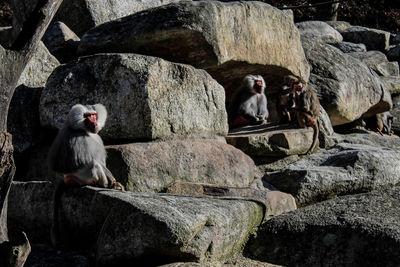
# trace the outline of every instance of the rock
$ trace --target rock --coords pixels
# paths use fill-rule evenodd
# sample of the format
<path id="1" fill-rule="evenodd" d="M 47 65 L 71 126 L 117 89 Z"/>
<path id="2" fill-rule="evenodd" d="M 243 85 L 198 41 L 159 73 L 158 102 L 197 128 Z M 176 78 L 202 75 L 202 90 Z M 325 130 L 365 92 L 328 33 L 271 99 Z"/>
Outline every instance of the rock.
<path id="1" fill-rule="evenodd" d="M 241 199 L 242 198 L 252 200 L 259 201 L 265 205 L 265 219 L 268 219 L 274 216 L 276 216 L 285 212 L 291 211 L 296 209 L 296 204 L 294 198 L 289 194 L 278 191 L 253 189 L 254 188 L 244 187 L 240 188 L 236 187 L 230 187 L 222 185 L 216 185 L 181 182 L 176 182 L 166 189 L 166 193 L 180 195 L 205 195 L 223 197 L 229 197 Z"/>
<path id="2" fill-rule="evenodd" d="M 400 242 L 400 212 L 398 204 L 400 200 L 400 189 L 397 187 L 392 189 L 337 198 L 281 215 L 271 219 L 267 222 L 257 231 L 257 235 L 249 241 L 246 247 L 247 255 L 256 260 L 265 261 L 286 266 L 312 266 L 316 265 L 323 266 L 397 266 L 400 262 L 400 253 L 398 249 Z"/>
<path id="3" fill-rule="evenodd" d="M 60 64 L 56 58 L 50 54 L 43 42 L 39 42 L 38 49 L 26 66 L 18 81 L 18 85 L 24 84 L 26 86 L 33 88 L 40 87 L 44 87 L 48 78 L 55 68 L 59 66 Z"/>
<path id="4" fill-rule="evenodd" d="M 68 247 L 74 247 L 74 250 L 96 248 L 96 266 L 124 266 L 143 263 L 150 265 L 159 265 L 176 261 L 192 261 L 203 262 L 224 261 L 233 256 L 239 255 L 249 235 L 261 222 L 263 215 L 263 207 L 254 201 L 221 199 L 208 197 L 195 197 L 177 196 L 162 194 L 151 194 L 124 192 L 86 186 L 82 188 L 67 188 L 61 199 L 60 221 L 61 244 Z M 43 199 L 44 195 L 33 195 L 29 187 L 32 183 L 13 185 L 13 190 L 20 192 L 16 195 L 10 196 L 10 202 L 21 202 L 19 195 L 24 195 L 26 199 L 41 196 L 34 204 L 29 202 L 27 206 L 21 206 L 20 215 L 29 214 L 29 221 L 21 216 L 18 221 L 14 220 L 21 228 L 36 227 L 36 232 L 47 232 L 49 228 L 37 227 L 37 216 L 44 218 L 49 216 L 48 208 L 43 208 L 46 204 L 42 202 L 53 203 Z M 37 213 L 32 214 L 32 208 L 37 209 Z M 46 211 L 46 215 L 38 214 Z"/>
<path id="5" fill-rule="evenodd" d="M 320 21 L 305 21 L 303 22 L 299 22 L 295 24 L 299 30 L 300 34 L 302 38 L 311 39 L 318 41 L 327 42 L 340 42 L 344 39 L 343 38 L 340 33 L 328 24 L 326 22 Z"/>
<path id="6" fill-rule="evenodd" d="M 389 62 L 385 54 L 379 51 L 370 51 L 366 52 L 357 52 L 349 53 L 349 55 L 359 59 L 369 67 L 375 71 L 378 75 L 387 77 L 388 76 L 399 76 L 399 66 L 398 62 Z"/>
<path id="7" fill-rule="evenodd" d="M 390 111 L 394 118 L 392 125 L 392 130 L 393 130 L 395 134 L 399 135 L 400 133 L 400 95 L 398 94 L 393 96 L 393 110 Z"/>
<path id="8" fill-rule="evenodd" d="M 50 243 L 50 231 L 53 213 L 53 198 L 54 186 L 52 183 L 44 181 L 27 182 L 18 182 L 14 181 L 11 187 L 8 200 L 8 227 L 11 232 L 21 230 L 25 232 L 32 243 Z"/>
<path id="9" fill-rule="evenodd" d="M 346 30 L 351 27 L 351 24 L 345 21 L 327 21 L 325 22 L 340 33 Z"/>
<path id="10" fill-rule="evenodd" d="M 12 45 L 11 41 L 11 37 L 10 36 L 12 33 L 12 26 L 6 26 L 4 27 L 0 27 L 0 45 L 5 48 L 10 48 L 11 44 Z"/>
<path id="11" fill-rule="evenodd" d="M 231 130 L 226 139 L 228 143 L 241 150 L 252 157 L 280 157 L 280 158 L 291 155 L 305 154 L 309 149 L 312 143 L 313 137 L 313 129 L 309 127 L 307 128 L 298 128 L 287 124 L 283 125 L 271 124 L 256 126 L 247 126 Z"/>
<path id="12" fill-rule="evenodd" d="M 24 266 L 25 263 L 28 257 L 31 252 L 31 246 L 29 241 L 25 233 L 23 232 L 19 232 L 17 233 L 11 234 L 12 238 L 10 239 L 13 240 L 11 246 L 10 255 L 11 253 L 10 260 L 10 265 L 8 266 Z"/>
<path id="13" fill-rule="evenodd" d="M 400 34 L 393 34 L 392 36 L 391 34 L 390 44 L 395 45 L 400 45 Z"/>
<path id="14" fill-rule="evenodd" d="M 191 140 L 182 141 L 174 141 L 139 143 L 123 145 L 106 146 L 108 155 L 107 166 L 117 179 L 126 185 L 127 190 L 138 192 L 160 192 L 175 182 L 180 181 L 215 184 L 223 184 L 227 186 L 245 187 L 249 186 L 256 176 L 256 168 L 253 161 L 247 155 L 231 146 L 217 141 L 197 140 Z"/>
<path id="15" fill-rule="evenodd" d="M 71 31 L 63 22 L 57 21 L 50 25 L 42 39 L 44 43 L 49 50 L 61 63 L 65 63 L 77 58 L 77 54 L 76 52 L 80 39 L 73 31 Z"/>
<path id="16" fill-rule="evenodd" d="M 227 134 L 228 129 L 224 90 L 212 77 L 203 70 L 193 68 L 192 66 L 172 63 L 158 58 L 132 54 L 102 54 L 93 56 L 81 58 L 76 62 L 60 66 L 52 74 L 42 94 L 40 106 L 41 125 L 60 129 L 66 116 L 72 106 L 78 101 L 84 104 L 102 103 L 108 109 L 108 117 L 105 127 L 100 133 L 104 139 L 142 139 L 149 140 L 187 136 L 206 137 L 223 136 Z"/>
<path id="17" fill-rule="evenodd" d="M 263 177 L 264 180 L 274 186 L 279 190 L 293 195 L 298 206 L 304 206 L 338 196 L 371 191 L 376 189 L 394 186 L 399 183 L 400 175 L 400 156 L 397 150 L 366 145 L 361 145 L 341 143 L 331 149 L 317 153 L 307 158 L 289 165 L 284 169 L 280 171 L 268 173 Z"/>
<path id="18" fill-rule="evenodd" d="M 374 147 L 385 148 L 389 148 L 400 152 L 400 147 L 399 142 L 400 140 L 398 136 L 390 136 L 386 135 L 382 136 L 374 131 L 374 133 L 370 132 L 366 133 L 357 133 L 342 135 L 334 135 L 333 138 L 337 144 L 338 143 L 359 144 Z"/>
<path id="19" fill-rule="evenodd" d="M 281 85 L 284 76 L 291 73 L 301 76 L 307 80 L 309 75 L 309 67 L 304 55 L 300 40 L 298 31 L 293 22 L 292 18 L 276 8 L 258 1 L 224 3 L 217 1 L 185 1 L 174 3 L 125 17 L 121 19 L 98 26 L 90 30 L 83 36 L 78 50 L 83 55 L 104 52 L 131 52 L 159 57 L 175 62 L 189 64 L 207 71 L 225 88 L 228 104 L 239 86 L 244 76 L 250 73 L 262 75 L 266 81 L 269 95 L 277 92 Z"/>
<path id="20" fill-rule="evenodd" d="M 41 244 L 32 244 L 32 251 L 28 258 L 25 266 L 37 267 L 42 266 L 46 266 L 69 267 L 73 266 L 80 267 L 89 267 L 93 265 L 90 258 L 91 255 L 85 255 L 84 252 L 70 251 L 64 251 L 60 250 Z"/>
<path id="21" fill-rule="evenodd" d="M 14 180 L 17 181 L 50 181 L 56 183 L 61 179 L 62 179 L 62 175 L 56 173 L 51 171 L 47 163 L 47 157 L 48 151 L 50 147 L 50 143 L 44 142 L 33 146 L 26 150 L 21 153 L 14 153 L 15 162 L 17 169 Z M 54 138 L 54 136 L 50 136 L 44 135 L 43 139 L 51 142 Z"/>
<path id="22" fill-rule="evenodd" d="M 72 29 L 76 33 L 81 36 L 91 28 L 110 21 L 151 8 L 167 4 L 173 2 L 177 2 L 182 0 L 132 0 L 128 1 L 110 0 L 70 0 L 63 2 L 56 16 L 56 20 L 62 21 Z"/>
<path id="23" fill-rule="evenodd" d="M 365 45 L 360 43 L 358 44 L 347 42 L 339 42 L 335 43 L 328 43 L 331 45 L 339 49 L 344 53 L 357 52 L 367 52 L 366 47 Z"/>
<path id="24" fill-rule="evenodd" d="M 390 33 L 385 31 L 358 26 L 353 26 L 341 32 L 344 40 L 345 41 L 356 43 L 364 43 L 368 50 L 375 50 L 384 51 L 388 49 L 389 45 Z"/>
<path id="25" fill-rule="evenodd" d="M 269 263 L 252 260 L 248 258 L 241 257 L 237 257 L 225 263 L 221 262 L 198 263 L 196 262 L 182 262 L 172 263 L 164 265 L 158 266 L 161 267 L 249 267 L 247 266 L 256 267 L 278 267 L 278 265 L 271 264 Z"/>
<path id="26" fill-rule="evenodd" d="M 43 138 L 43 129 L 41 128 L 40 121 L 39 112 L 38 112 L 42 88 L 30 88 L 24 85 L 20 85 L 15 90 L 10 104 L 7 121 L 7 126 L 8 130 L 13 136 L 13 145 L 16 153 L 20 153 L 41 142 Z"/>
<path id="27" fill-rule="evenodd" d="M 392 94 L 399 94 L 400 92 L 400 77 L 398 76 L 391 76 L 389 77 L 379 77 L 380 80 L 386 89 Z"/>
<path id="28" fill-rule="evenodd" d="M 303 45 L 307 58 L 312 68 L 312 72 L 310 76 L 310 86 L 316 90 L 321 104 L 328 114 L 333 126 L 348 123 L 361 117 L 365 113 L 374 111 L 376 113 L 384 112 L 390 109 L 392 105 L 390 95 L 382 85 L 377 76 L 363 63 L 351 56 L 343 53 L 339 50 L 327 44 L 316 42 L 303 41 Z"/>
<path id="29" fill-rule="evenodd" d="M 393 47 L 388 50 L 387 53 L 386 53 L 389 60 L 398 61 L 400 62 L 400 45 L 397 45 Z"/>

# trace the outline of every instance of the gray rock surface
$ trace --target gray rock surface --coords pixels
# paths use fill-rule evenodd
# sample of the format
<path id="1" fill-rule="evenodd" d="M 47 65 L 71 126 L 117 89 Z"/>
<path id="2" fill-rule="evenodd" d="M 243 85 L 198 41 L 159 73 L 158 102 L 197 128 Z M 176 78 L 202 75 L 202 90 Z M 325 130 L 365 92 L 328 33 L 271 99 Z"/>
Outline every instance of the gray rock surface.
<path id="1" fill-rule="evenodd" d="M 276 157 L 281 158 L 290 155 L 305 154 L 309 149 L 312 143 L 313 137 L 313 129 L 309 127 L 307 128 L 300 128 L 286 124 L 282 125 L 274 124 L 265 124 L 267 125 L 255 126 L 247 126 L 231 130 L 226 139 L 228 143 L 243 151 L 247 154 L 253 157 Z"/>
<path id="2" fill-rule="evenodd" d="M 24 84 L 26 86 L 33 88 L 40 87 L 44 87 L 48 78 L 55 68 L 60 65 L 59 61 L 52 55 L 50 53 L 47 49 L 43 42 L 39 42 L 38 48 L 36 52 L 26 66 L 18 81 L 18 85 Z"/>
<path id="3" fill-rule="evenodd" d="M 281 11 L 267 4 L 256 1 L 223 3 L 218 1 L 185 1 L 167 5 L 128 16 L 121 19 L 98 26 L 88 31 L 82 38 L 79 48 L 80 54 L 91 54 L 101 52 L 132 52 L 160 57 L 168 60 L 192 65 L 206 70 L 225 88 L 228 102 L 235 90 L 237 90 L 244 76 L 250 73 L 262 75 L 266 80 L 269 95 L 280 88 L 283 76 L 290 73 L 301 76 L 307 80 L 309 75 L 309 67 L 304 55 L 300 40 L 298 31 L 293 22 L 292 18 Z"/>
<path id="4" fill-rule="evenodd" d="M 369 132 L 367 133 L 357 133 L 341 135 L 340 134 L 336 134 L 332 137 L 336 143 L 346 143 L 350 145 L 353 144 L 367 145 L 368 146 L 382 148 L 389 148 L 400 152 L 400 137 L 395 135 L 391 136 L 387 135 L 382 136 L 378 133 L 374 132 Z"/>
<path id="5" fill-rule="evenodd" d="M 388 50 L 386 54 L 390 61 L 391 60 L 400 61 L 400 45 L 397 45 L 393 47 Z"/>
<path id="6" fill-rule="evenodd" d="M 365 45 L 360 43 L 358 44 L 347 42 L 339 42 L 335 43 L 328 43 L 331 45 L 339 49 L 344 53 L 357 52 L 366 52 L 367 50 Z"/>
<path id="7" fill-rule="evenodd" d="M 12 184 L 9 195 L 8 204 L 8 227 L 10 231 L 22 230 L 26 233 L 30 241 L 34 243 L 50 243 L 50 231 L 53 213 L 53 193 L 55 188 L 53 184 L 45 181 L 38 181 L 26 183 L 24 182 L 14 182 Z"/>
<path id="8" fill-rule="evenodd" d="M 307 158 L 289 165 L 284 169 L 279 171 L 268 173 L 262 179 L 274 186 L 279 190 L 292 194 L 295 198 L 298 206 L 303 206 L 318 202 L 338 196 L 370 191 L 381 188 L 386 188 L 394 186 L 398 184 L 400 179 L 400 157 L 398 150 L 394 150 L 389 148 L 345 143 L 340 143 L 331 149 L 314 154 Z"/>
<path id="9" fill-rule="evenodd" d="M 213 184 L 222 184 L 227 186 L 246 187 L 252 183 L 256 175 L 256 168 L 252 159 L 241 151 L 232 146 L 218 141 L 198 140 L 174 141 L 139 143 L 135 143 L 123 145 L 115 145 L 106 147 L 108 155 L 107 165 L 110 170 L 119 181 L 126 185 L 127 190 L 138 192 L 159 192 L 166 189 L 170 185 L 178 181 L 195 182 Z"/>
<path id="10" fill-rule="evenodd" d="M 326 22 L 320 21 L 306 21 L 302 22 L 299 22 L 295 24 L 299 30 L 300 34 L 302 38 L 311 39 L 316 40 L 314 41 L 331 42 L 340 42 L 344 39 L 343 38 L 340 33 L 328 24 Z"/>
<path id="11" fill-rule="evenodd" d="M 349 22 L 343 21 L 326 21 L 326 23 L 332 27 L 340 33 L 351 27 L 351 24 Z"/>
<path id="12" fill-rule="evenodd" d="M 294 198 L 289 194 L 278 191 L 269 190 L 265 188 L 259 189 L 247 187 L 231 187 L 223 185 L 216 185 L 182 182 L 177 182 L 168 187 L 166 193 L 180 195 L 203 195 L 224 197 L 228 197 L 250 199 L 262 202 L 265 206 L 265 215 L 264 220 L 270 219 L 271 217 L 279 215 L 285 212 L 287 212 L 297 209 Z"/>
<path id="13" fill-rule="evenodd" d="M 389 62 L 385 54 L 379 51 L 370 51 L 366 52 L 355 52 L 348 54 L 360 60 L 364 63 L 369 67 L 375 71 L 378 75 L 387 77 L 388 76 L 399 76 L 399 66 L 398 62 Z"/>
<path id="14" fill-rule="evenodd" d="M 400 92 L 400 76 L 390 76 L 386 77 L 379 77 L 380 80 L 384 86 L 387 90 L 389 92 L 392 94 L 399 94 Z"/>
<path id="15" fill-rule="evenodd" d="M 329 115 L 332 125 L 334 126 L 347 123 L 357 119 L 367 112 L 375 112 L 374 114 L 386 111 L 390 109 L 392 105 L 390 94 L 382 85 L 376 74 L 372 73 L 365 64 L 351 56 L 343 53 L 330 45 L 319 42 L 311 42 L 304 40 L 303 45 L 307 58 L 312 68 L 312 72 L 310 76 L 310 86 L 317 91 L 321 104 Z"/>
<path id="16" fill-rule="evenodd" d="M 15 90 L 10 104 L 7 121 L 7 126 L 8 130 L 13 136 L 13 144 L 15 152 L 20 153 L 43 141 L 43 130 L 40 124 L 40 119 L 38 110 L 39 108 L 40 98 L 43 88 L 30 88 L 24 85 L 20 85 Z"/>
<path id="17" fill-rule="evenodd" d="M 400 200 L 400 187 L 391 189 L 338 198 L 320 203 L 278 216 L 268 221 L 257 231 L 257 235 L 248 242 L 246 249 L 250 257 L 254 259 L 287 266 L 398 266 L 400 262 L 400 210 L 398 204 Z"/>
<path id="18" fill-rule="evenodd" d="M 390 111 L 394 118 L 392 126 L 392 128 L 395 134 L 399 135 L 400 133 L 400 95 L 398 94 L 394 95 L 393 96 L 393 109 Z"/>
<path id="19" fill-rule="evenodd" d="M 86 31 L 95 26 L 144 10 L 163 5 L 173 2 L 177 2 L 182 0 L 131 0 L 127 1 L 113 0 L 70 0 L 66 1 L 63 1 L 59 11 L 56 16 L 56 20 L 62 21 L 81 37 Z"/>
<path id="20" fill-rule="evenodd" d="M 218 135 L 222 136 L 226 135 L 228 130 L 224 88 L 220 85 L 207 73 L 203 70 L 193 68 L 192 66 L 172 63 L 158 58 L 133 54 L 102 54 L 83 58 L 76 62 L 60 66 L 52 74 L 42 94 L 40 106 L 40 113 L 42 125 L 60 129 L 66 116 L 72 106 L 78 102 L 85 104 L 103 103 L 108 111 L 108 118 L 105 126 L 100 133 L 106 139 L 145 139 L 150 140 L 162 138 L 171 138 L 175 136 L 199 136 L 212 137 Z"/>
<path id="21" fill-rule="evenodd" d="M 368 50 L 378 50 L 383 52 L 389 48 L 390 33 L 382 30 L 374 29 L 365 27 L 357 26 L 353 26 L 341 32 L 344 40 L 345 41 L 356 43 L 364 43 Z"/>
<path id="22" fill-rule="evenodd" d="M 240 253 L 249 235 L 262 220 L 264 211 L 262 206 L 253 201 L 204 197 L 193 197 L 162 194 L 142 194 L 90 187 L 66 189 L 61 199 L 60 220 L 61 245 L 78 249 L 90 249 L 95 247 L 96 253 L 96 266 L 103 266 L 112 264 L 116 266 L 145 262 L 152 265 L 178 261 L 193 261 L 202 262 L 223 261 Z M 40 227 L 51 214 L 47 207 L 53 203 L 49 193 L 36 191 L 37 186 L 33 183 L 13 183 L 13 193 L 10 197 L 9 204 L 14 203 L 13 209 L 18 210 L 19 216 L 9 215 L 15 224 L 24 229 L 36 229 L 37 234 L 43 234 L 48 233 L 50 227 Z M 23 194 L 28 201 L 23 206 L 19 198 Z"/>
<path id="23" fill-rule="evenodd" d="M 44 43 L 51 53 L 53 55 L 62 63 L 65 63 L 73 59 L 77 58 L 77 54 L 76 52 L 80 39 L 73 31 L 71 31 L 63 22 L 57 21 L 52 23 L 48 29 L 43 37 L 43 41 Z"/>

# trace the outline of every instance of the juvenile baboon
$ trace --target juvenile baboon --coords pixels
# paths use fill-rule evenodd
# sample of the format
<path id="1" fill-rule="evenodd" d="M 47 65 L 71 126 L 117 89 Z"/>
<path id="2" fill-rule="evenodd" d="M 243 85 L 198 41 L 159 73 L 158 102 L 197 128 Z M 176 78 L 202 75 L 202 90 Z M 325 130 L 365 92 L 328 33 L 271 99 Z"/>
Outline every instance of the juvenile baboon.
<path id="1" fill-rule="evenodd" d="M 294 109 L 292 108 L 294 104 L 294 96 L 292 88 L 293 83 L 298 82 L 298 78 L 292 75 L 288 75 L 284 77 L 284 82 L 280 90 L 278 97 L 277 109 L 281 124 L 282 123 L 286 123 L 292 121 L 294 117 Z"/>
<path id="2" fill-rule="evenodd" d="M 390 135 L 393 134 L 392 127 L 393 117 L 388 111 L 383 113 L 379 113 L 371 117 L 365 119 L 366 127 L 367 128 L 371 130 L 379 132 L 382 136 L 385 133 Z"/>
<path id="3" fill-rule="evenodd" d="M 314 130 L 313 141 L 311 146 L 307 152 L 307 154 L 313 152 L 316 146 L 319 134 L 318 118 L 320 110 L 320 103 L 316 93 L 309 89 L 305 81 L 300 80 L 292 85 L 295 100 L 294 106 L 296 118 L 298 123 L 300 127 L 306 127 L 308 126 L 313 127 Z"/>
<path id="4" fill-rule="evenodd" d="M 233 107 L 230 111 L 234 114 L 233 119 L 231 126 L 238 127 L 253 124 L 262 124 L 266 123 L 269 114 L 267 106 L 267 100 L 266 96 L 264 92 L 266 86 L 263 78 L 259 75 L 248 75 L 243 79 L 241 87 L 238 93 L 235 98 Z"/>

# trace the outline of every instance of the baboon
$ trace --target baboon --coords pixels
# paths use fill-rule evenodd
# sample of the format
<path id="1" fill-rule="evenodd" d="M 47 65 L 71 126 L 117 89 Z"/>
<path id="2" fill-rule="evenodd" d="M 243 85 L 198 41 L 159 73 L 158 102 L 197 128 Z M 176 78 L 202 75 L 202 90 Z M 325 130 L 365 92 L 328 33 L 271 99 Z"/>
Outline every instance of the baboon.
<path id="1" fill-rule="evenodd" d="M 294 104 L 294 96 L 292 88 L 293 83 L 298 82 L 298 78 L 292 75 L 288 75 L 284 77 L 284 82 L 280 90 L 278 97 L 277 109 L 280 121 L 280 123 L 285 123 L 290 122 L 293 120 L 294 116 L 294 109 L 292 108 Z"/>
<path id="2" fill-rule="evenodd" d="M 64 179 L 57 186 L 54 196 L 54 207 L 52 233 L 52 239 L 53 245 L 58 246 L 59 231 L 58 212 L 60 204 L 61 196 L 66 186 L 73 186 L 92 185 L 106 188 L 110 188 L 124 190 L 124 187 L 118 183 L 106 166 L 106 152 L 101 138 L 98 133 L 104 125 L 107 117 L 107 112 L 105 107 L 100 104 L 83 106 L 85 105 L 77 104 L 72 107 L 62 128 L 55 139 L 49 151 L 48 158 L 48 164 L 52 170 L 63 175 Z"/>
<path id="3" fill-rule="evenodd" d="M 306 127 L 308 126 L 313 127 L 314 130 L 313 141 L 311 146 L 307 152 L 307 154 L 311 153 L 315 149 L 319 135 L 318 117 L 320 110 L 320 103 L 316 93 L 309 89 L 305 81 L 300 80 L 292 84 L 294 96 L 294 105 L 295 113 L 297 121 L 300 127 Z"/>
<path id="4" fill-rule="evenodd" d="M 266 96 L 264 92 L 266 86 L 263 78 L 259 75 L 248 75 L 243 79 L 241 87 L 238 93 L 235 98 L 233 107 L 231 111 L 233 114 L 233 122 L 230 124 L 234 127 L 238 127 L 248 125 L 262 124 L 266 123 L 269 114 L 267 106 L 267 100 Z"/>

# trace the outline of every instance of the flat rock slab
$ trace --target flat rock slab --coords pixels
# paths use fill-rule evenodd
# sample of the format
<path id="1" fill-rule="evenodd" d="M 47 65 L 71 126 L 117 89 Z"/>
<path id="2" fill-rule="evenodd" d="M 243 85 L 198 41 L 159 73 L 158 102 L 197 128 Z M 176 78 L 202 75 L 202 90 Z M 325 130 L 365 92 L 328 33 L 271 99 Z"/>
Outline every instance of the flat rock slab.
<path id="1" fill-rule="evenodd" d="M 107 146 L 107 151 L 108 155 L 107 164 L 110 170 L 119 181 L 126 185 L 127 190 L 138 192 L 158 192 L 162 191 L 175 182 L 180 181 L 215 184 L 223 184 L 227 186 L 246 187 L 252 183 L 256 175 L 256 168 L 252 159 L 246 154 L 232 146 L 218 141 L 202 140 L 187 140 L 177 141 L 166 141 Z"/>
<path id="2" fill-rule="evenodd" d="M 263 190 L 246 187 L 238 188 L 240 187 L 230 187 L 222 185 L 217 185 L 194 183 L 178 182 L 171 185 L 165 193 L 181 195 L 203 195 L 223 197 L 229 197 L 241 199 L 240 198 L 258 201 L 262 202 L 265 206 L 265 220 L 283 213 L 297 209 L 294 198 L 289 194 L 278 191 L 266 190 L 268 189 Z"/>
<path id="3" fill-rule="evenodd" d="M 84 55 L 102 52 L 121 52 L 136 53 L 160 57 L 175 62 L 189 64 L 207 71 L 227 90 L 227 99 L 231 99 L 232 91 L 237 90 L 243 77 L 250 73 L 260 74 L 264 77 L 270 90 L 279 90 L 284 75 L 292 73 L 308 80 L 309 72 L 309 66 L 305 58 L 298 31 L 293 22 L 293 18 L 278 9 L 267 4 L 256 1 L 242 2 L 196 1 L 183 1 L 151 9 L 100 25 L 88 31 L 82 38 L 79 48 L 79 52 Z"/>
<path id="4" fill-rule="evenodd" d="M 223 261 L 235 255 L 239 255 L 250 233 L 260 224 L 264 214 L 263 206 L 253 201 L 220 199 L 209 197 L 193 197 L 162 194 L 150 194 L 126 192 L 85 186 L 81 188 L 68 188 L 62 196 L 59 219 L 61 246 L 77 249 L 90 249 L 94 247 L 96 251 L 96 266 L 125 266 L 140 262 L 158 265 L 176 261 L 195 261 L 199 262 L 218 261 Z M 52 200 L 40 198 L 36 202 L 32 201 L 19 206 L 19 217 L 12 220 L 22 229 L 37 227 L 36 231 L 48 232 L 49 228 L 38 227 L 35 220 L 51 217 L 49 215 L 43 216 L 44 212 L 51 214 L 48 210 L 41 210 L 47 205 L 52 205 Z M 17 202 L 22 195 L 27 199 L 37 197 L 36 192 L 30 188 L 30 183 L 18 183 L 13 185 L 14 194 L 10 195 L 9 203 Z M 24 213 L 31 218 L 24 218 Z"/>
<path id="5" fill-rule="evenodd" d="M 341 32 L 344 40 L 345 41 L 356 43 L 364 43 L 368 50 L 378 50 L 383 52 L 389 48 L 389 44 L 390 34 L 389 32 L 375 29 L 358 26 L 353 26 Z"/>
<path id="6" fill-rule="evenodd" d="M 300 209 L 273 218 L 265 223 L 257 232 L 257 236 L 251 239 L 246 246 L 246 254 L 253 259 L 288 266 L 400 266 L 400 205 L 400 187 L 390 189 L 337 198 Z"/>
<path id="7" fill-rule="evenodd" d="M 313 138 L 313 130 L 311 127 L 307 128 L 298 128 L 289 125 L 267 124 L 266 125 L 252 126 L 247 126 L 231 130 L 226 138 L 227 142 L 251 156 L 264 157 L 283 157 L 291 155 L 305 154 L 311 146 Z"/>
<path id="8" fill-rule="evenodd" d="M 219 84 L 206 72 L 188 65 L 172 63 L 158 58 L 133 54 L 101 54 L 82 58 L 77 61 L 62 65 L 52 73 L 41 96 L 40 109 L 41 124 L 45 126 L 55 128 L 61 128 L 67 114 L 72 106 L 77 103 L 86 104 L 102 103 L 107 109 L 108 115 L 106 125 L 100 133 L 105 139 L 117 139 L 121 140 L 142 139 L 148 140 L 178 136 L 226 136 L 228 129 L 224 87 Z"/>
<path id="9" fill-rule="evenodd" d="M 262 179 L 271 184 L 281 191 L 292 194 L 295 198 L 298 206 L 303 206 L 339 196 L 344 195 L 370 191 L 381 188 L 386 188 L 397 185 L 400 181 L 400 155 L 397 150 L 388 148 L 357 144 L 340 143 L 331 149 L 314 154 L 305 159 L 289 165 L 284 169 L 279 171 L 268 173 Z"/>

